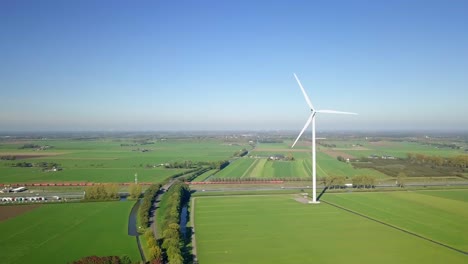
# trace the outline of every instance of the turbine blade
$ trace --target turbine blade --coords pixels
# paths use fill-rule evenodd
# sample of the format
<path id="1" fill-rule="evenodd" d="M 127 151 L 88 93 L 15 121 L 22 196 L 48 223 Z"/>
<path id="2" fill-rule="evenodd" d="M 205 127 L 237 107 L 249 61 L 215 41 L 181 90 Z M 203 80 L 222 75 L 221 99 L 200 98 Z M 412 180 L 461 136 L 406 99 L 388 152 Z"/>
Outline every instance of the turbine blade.
<path id="1" fill-rule="evenodd" d="M 299 134 L 295 141 L 291 147 L 292 149 L 298 141 L 299 139 L 310 124 L 314 115 L 314 113 L 311 113 L 311 114 L 308 119 L 305 125 Z"/>
<path id="2" fill-rule="evenodd" d="M 314 108 L 307 94 L 300 81 L 295 73 L 293 73 L 296 80 L 302 91 L 306 101 L 309 107 L 313 110 Z"/>
<path id="3" fill-rule="evenodd" d="M 339 114 L 357 115 L 359 114 L 351 112 L 346 112 L 331 110 L 318 110 L 315 112 L 320 113 L 324 113 Z"/>

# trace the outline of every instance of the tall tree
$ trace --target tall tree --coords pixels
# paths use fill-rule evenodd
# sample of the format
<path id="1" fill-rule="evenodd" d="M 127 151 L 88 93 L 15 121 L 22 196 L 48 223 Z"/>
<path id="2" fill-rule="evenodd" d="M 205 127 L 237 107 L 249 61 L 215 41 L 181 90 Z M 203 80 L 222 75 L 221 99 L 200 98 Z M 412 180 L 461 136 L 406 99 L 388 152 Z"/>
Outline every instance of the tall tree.
<path id="1" fill-rule="evenodd" d="M 130 184 L 129 188 L 129 192 L 130 196 L 132 199 L 136 199 L 140 197 L 142 190 L 142 189 L 141 185 L 133 183 L 134 184 Z"/>

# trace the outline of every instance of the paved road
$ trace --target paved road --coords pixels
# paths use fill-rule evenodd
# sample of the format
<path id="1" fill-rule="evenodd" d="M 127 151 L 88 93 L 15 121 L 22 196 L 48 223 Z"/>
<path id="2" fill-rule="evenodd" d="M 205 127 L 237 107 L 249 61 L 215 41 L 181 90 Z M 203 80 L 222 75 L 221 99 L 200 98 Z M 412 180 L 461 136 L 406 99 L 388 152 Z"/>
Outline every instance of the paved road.
<path id="1" fill-rule="evenodd" d="M 299 190 L 304 189 L 302 190 L 306 191 L 310 190 L 311 186 L 306 186 L 298 187 L 296 186 L 292 187 L 276 185 L 273 186 L 269 185 L 265 185 L 265 187 L 259 186 L 249 186 L 249 184 L 245 184 L 245 187 L 236 187 L 242 184 L 240 184 L 235 187 L 231 187 L 224 185 L 218 187 L 214 184 L 209 186 L 210 188 L 203 189 L 204 187 L 203 185 L 192 186 L 192 190 L 196 190 L 198 192 L 202 191 L 201 188 L 205 192 L 215 192 L 238 191 L 262 191 L 285 190 Z M 405 184 L 406 187 L 443 186 L 467 186 L 468 182 L 448 182 L 446 183 L 413 183 Z M 381 188 L 394 188 L 398 186 L 392 185 L 388 185 L 377 185 L 374 187 L 378 189 Z M 322 185 L 317 185 L 317 189 L 322 189 L 325 187 Z M 348 189 L 353 190 L 353 187 Z"/>

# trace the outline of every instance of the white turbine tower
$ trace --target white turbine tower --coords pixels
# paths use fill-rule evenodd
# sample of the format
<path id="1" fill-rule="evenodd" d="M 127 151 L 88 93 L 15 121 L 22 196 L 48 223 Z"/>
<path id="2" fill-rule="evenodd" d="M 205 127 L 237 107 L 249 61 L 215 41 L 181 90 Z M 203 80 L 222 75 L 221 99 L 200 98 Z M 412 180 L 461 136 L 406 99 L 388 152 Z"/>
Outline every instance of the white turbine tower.
<path id="1" fill-rule="evenodd" d="M 316 148 L 315 125 L 315 117 L 317 113 L 347 114 L 356 115 L 356 113 L 336 111 L 334 110 L 316 110 L 313 106 L 301 83 L 294 72 L 294 76 L 298 84 L 301 89 L 307 103 L 310 108 L 311 113 L 305 125 L 299 134 L 295 141 L 291 147 L 293 148 L 308 126 L 312 123 L 312 200 L 308 203 L 318 203 L 316 195 Z"/>

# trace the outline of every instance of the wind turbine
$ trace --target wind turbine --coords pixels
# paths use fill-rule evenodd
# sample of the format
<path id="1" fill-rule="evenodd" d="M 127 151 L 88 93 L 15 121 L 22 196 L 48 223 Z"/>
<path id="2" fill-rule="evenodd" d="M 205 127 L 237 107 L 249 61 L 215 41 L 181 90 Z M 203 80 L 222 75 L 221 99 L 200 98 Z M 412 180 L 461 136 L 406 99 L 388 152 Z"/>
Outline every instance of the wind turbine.
<path id="1" fill-rule="evenodd" d="M 307 103 L 310 108 L 311 113 L 305 125 L 301 131 L 291 147 L 292 149 L 307 128 L 312 122 L 312 201 L 309 201 L 309 203 L 319 203 L 316 198 L 316 148 L 315 125 L 315 118 L 317 113 L 345 114 L 356 115 L 356 113 L 336 111 L 334 110 L 316 110 L 313 106 L 306 92 L 296 74 L 294 72 L 294 76 L 298 84 L 301 89 Z"/>

